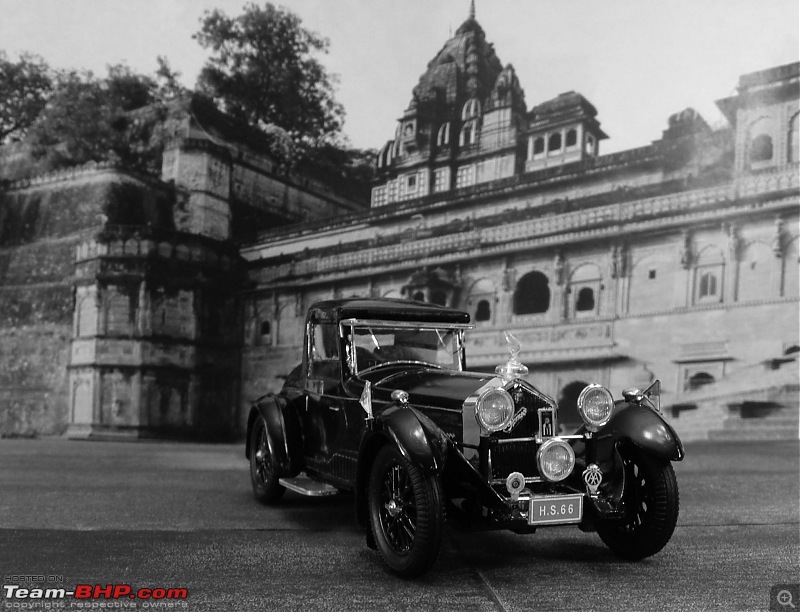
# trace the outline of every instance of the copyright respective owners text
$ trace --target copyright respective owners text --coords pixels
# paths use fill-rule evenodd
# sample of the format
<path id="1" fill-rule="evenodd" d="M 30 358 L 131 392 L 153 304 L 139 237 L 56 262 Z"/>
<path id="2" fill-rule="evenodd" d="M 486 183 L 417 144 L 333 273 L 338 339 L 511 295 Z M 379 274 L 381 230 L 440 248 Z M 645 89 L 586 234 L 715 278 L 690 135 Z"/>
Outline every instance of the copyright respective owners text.
<path id="1" fill-rule="evenodd" d="M 188 610 L 188 589 L 180 586 L 144 585 L 134 585 L 126 583 L 107 583 L 103 584 L 84 582 L 73 584 L 62 575 L 52 574 L 12 574 L 3 576 L 2 595 L 0 602 L 0 610 L 51 610 L 68 609 L 91 610 L 121 610 L 125 609 L 154 610 Z"/>

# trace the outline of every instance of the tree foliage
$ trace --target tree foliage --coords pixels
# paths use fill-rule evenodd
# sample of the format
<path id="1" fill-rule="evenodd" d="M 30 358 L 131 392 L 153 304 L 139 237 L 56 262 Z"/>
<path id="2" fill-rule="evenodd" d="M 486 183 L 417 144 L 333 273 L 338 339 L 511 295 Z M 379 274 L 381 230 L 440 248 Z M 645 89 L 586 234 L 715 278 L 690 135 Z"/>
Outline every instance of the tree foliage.
<path id="1" fill-rule="evenodd" d="M 165 111 L 153 105 L 158 101 L 158 85 L 153 78 L 136 73 L 124 65 L 109 66 L 107 78 L 97 78 L 90 72 L 68 71 L 57 75 L 52 95 L 30 129 L 30 139 L 35 157 L 44 158 L 50 167 L 77 165 L 92 161 L 108 161 L 147 171 L 156 171 L 160 152 L 159 129 L 163 121 Z"/>
<path id="2" fill-rule="evenodd" d="M 272 123 L 286 130 L 295 142 L 304 146 L 312 146 L 332 139 L 340 131 L 344 114 L 342 106 L 334 100 L 333 78 L 314 55 L 327 52 L 329 44 L 326 39 L 302 27 L 300 17 L 287 10 L 267 3 L 262 7 L 252 4 L 245 6 L 243 14 L 232 18 L 217 9 L 205 12 L 200 31 L 193 37 L 212 54 L 198 77 L 198 89 L 214 98 L 224 111 L 260 129 Z"/>
<path id="3" fill-rule="evenodd" d="M 0 144 L 12 138 L 22 138 L 40 113 L 52 91 L 52 83 L 51 70 L 41 57 L 27 53 L 22 53 L 17 61 L 11 61 L 4 52 L 0 50 Z"/>

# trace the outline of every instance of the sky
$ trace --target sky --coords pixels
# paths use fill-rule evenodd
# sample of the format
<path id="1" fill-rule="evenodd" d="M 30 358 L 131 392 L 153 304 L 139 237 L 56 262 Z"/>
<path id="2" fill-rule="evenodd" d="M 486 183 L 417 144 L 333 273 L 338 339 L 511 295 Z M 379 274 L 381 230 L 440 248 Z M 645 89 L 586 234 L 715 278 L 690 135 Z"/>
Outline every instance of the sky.
<path id="1" fill-rule="evenodd" d="M 571 89 L 584 95 L 597 109 L 601 128 L 611 137 L 601 144 L 601 154 L 642 146 L 660 138 L 670 115 L 692 106 L 713 126 L 725 125 L 714 101 L 735 93 L 739 75 L 799 60 L 800 3 L 795 0 L 475 0 L 477 18 L 503 64 L 513 63 L 530 108 Z M 411 92 L 429 62 L 468 15 L 469 0 L 280 0 L 274 3 L 298 13 L 306 27 L 330 39 L 330 51 L 320 59 L 338 78 L 336 97 L 346 110 L 345 134 L 354 147 L 377 148 L 393 136 L 396 122 L 410 101 Z M 53 67 L 87 69 L 103 76 L 107 65 L 125 63 L 141 73 L 154 73 L 158 54 L 167 57 L 185 85 L 191 87 L 208 55 L 193 38 L 205 10 L 218 8 L 233 16 L 241 12 L 246 0 L 0 0 L 0 48 L 14 59 L 22 50 L 39 54 Z"/>

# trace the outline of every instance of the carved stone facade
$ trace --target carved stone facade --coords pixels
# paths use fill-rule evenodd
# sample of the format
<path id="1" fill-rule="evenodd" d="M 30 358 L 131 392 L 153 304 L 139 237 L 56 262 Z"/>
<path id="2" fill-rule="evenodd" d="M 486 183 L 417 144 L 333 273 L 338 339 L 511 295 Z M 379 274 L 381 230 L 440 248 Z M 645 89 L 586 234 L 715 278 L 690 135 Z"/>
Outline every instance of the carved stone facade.
<path id="1" fill-rule="evenodd" d="M 741 76 L 737 94 L 718 102 L 731 126 L 713 131 L 691 108 L 673 114 L 660 140 L 633 150 L 600 156 L 601 131 L 596 108 L 575 91 L 528 108 L 513 67 L 501 64 L 472 14 L 426 68 L 393 137 L 380 151 L 370 210 L 306 176 L 290 175 L 270 158 L 236 140 L 237 130 L 219 131 L 190 107 L 171 127 L 174 138 L 164 155 L 161 181 L 102 166 L 2 184 L 0 191 L 0 399 L 9 408 L 0 414 L 0 436 L 69 432 L 72 436 L 119 435 L 221 436 L 242 434 L 251 400 L 277 388 L 301 358 L 304 311 L 316 300 L 357 295 L 416 298 L 468 310 L 476 327 L 467 335 L 469 368 L 490 371 L 507 358 L 501 332 L 508 329 L 521 340 L 531 382 L 560 401 L 565 421 L 575 420 L 574 402 L 586 382 L 602 382 L 614 391 L 662 379 L 664 401 L 684 424 L 723 419 L 722 412 L 689 410 L 710 392 L 741 399 L 746 391 L 771 401 L 797 392 L 797 369 L 777 368 L 800 352 L 798 294 L 800 63 Z"/>
<path id="2" fill-rule="evenodd" d="M 470 17 L 429 64 L 398 124 L 397 135 L 382 148 L 378 160 L 380 183 L 374 188 L 371 211 L 263 233 L 258 243 L 240 250 L 255 288 L 243 297 L 246 316 L 242 369 L 241 424 L 248 402 L 264 392 L 277 390 L 293 366 L 300 362 L 303 312 L 313 301 L 339 296 L 384 296 L 420 299 L 468 310 L 476 327 L 467 335 L 469 368 L 491 371 L 506 358 L 501 330 L 511 330 L 525 345 L 519 358 L 530 366 L 529 380 L 564 403 L 566 420 L 573 420 L 576 395 L 587 382 L 601 382 L 618 394 L 625 387 L 662 380 L 665 404 L 677 406 L 713 382 L 721 394 L 731 381 L 762 376 L 765 366 L 798 351 L 798 188 L 797 119 L 800 108 L 800 63 L 742 76 L 737 95 L 718 102 L 732 125 L 715 131 L 691 108 L 671 116 L 662 139 L 639 149 L 601 156 L 597 144 L 603 138 L 593 105 L 574 91 L 526 110 L 523 92 L 510 65 L 503 68 L 474 18 Z"/>
<path id="3" fill-rule="evenodd" d="M 151 436 L 219 438 L 237 435 L 242 335 L 241 293 L 248 285 L 238 245 L 253 239 L 259 230 L 323 215 L 329 217 L 364 208 L 307 177 L 290 175 L 271 158 L 218 131 L 227 118 L 200 113 L 191 100 L 171 114 L 173 138 L 164 154 L 161 180 L 98 164 L 45 176 L 14 176 L 26 163 L 17 150 L 12 164 L 0 150 L 0 176 L 18 179 L 0 184 L 0 398 L 6 408 L 0 415 L 0 436 L 68 433 L 71 437 L 128 437 Z M 258 135 L 235 132 L 252 140 Z"/>

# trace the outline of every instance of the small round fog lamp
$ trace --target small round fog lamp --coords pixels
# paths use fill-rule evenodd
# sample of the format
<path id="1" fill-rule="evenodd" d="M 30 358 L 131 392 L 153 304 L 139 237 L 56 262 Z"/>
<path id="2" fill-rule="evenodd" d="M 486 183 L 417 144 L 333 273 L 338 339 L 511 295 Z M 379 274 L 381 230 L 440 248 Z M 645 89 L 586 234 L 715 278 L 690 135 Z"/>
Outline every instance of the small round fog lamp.
<path id="1" fill-rule="evenodd" d="M 575 464 L 575 455 L 571 446 L 563 440 L 556 438 L 552 438 L 545 441 L 540 447 L 537 453 L 537 462 L 539 469 L 540 475 L 547 480 L 553 482 L 558 482 L 563 480 L 569 476 L 573 469 Z"/>

